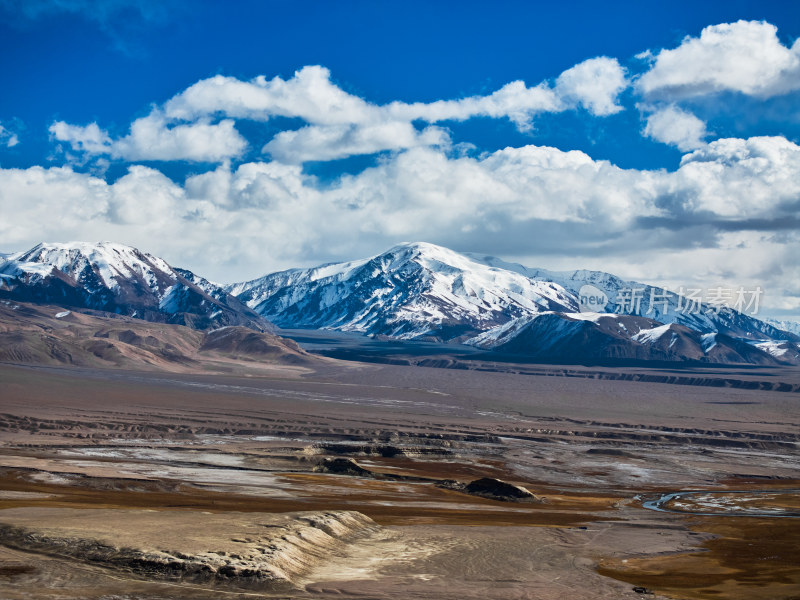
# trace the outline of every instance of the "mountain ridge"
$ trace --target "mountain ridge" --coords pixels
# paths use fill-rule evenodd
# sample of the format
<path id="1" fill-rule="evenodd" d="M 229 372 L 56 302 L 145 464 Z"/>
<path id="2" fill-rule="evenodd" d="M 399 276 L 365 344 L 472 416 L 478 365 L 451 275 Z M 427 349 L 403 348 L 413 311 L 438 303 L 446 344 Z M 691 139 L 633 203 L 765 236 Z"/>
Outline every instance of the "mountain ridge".
<path id="1" fill-rule="evenodd" d="M 743 362 L 753 364 L 793 364 L 800 355 L 800 337 L 731 308 L 700 303 L 690 306 L 688 298 L 656 286 L 625 280 L 606 272 L 583 270 L 557 272 L 527 267 L 482 254 L 456 252 L 426 242 L 405 242 L 369 258 L 302 269 L 289 269 L 225 287 L 253 309 L 280 327 L 353 331 L 377 337 L 464 343 L 488 350 L 548 360 L 595 360 L 607 358 L 667 361 Z M 595 320 L 582 311 L 581 292 L 587 285 L 596 290 L 606 302 Z M 677 348 L 658 333 L 661 326 L 679 341 Z M 641 327 L 636 321 L 647 321 L 650 334 L 635 337 Z M 604 322 L 616 316 L 613 328 Z"/>
<path id="2" fill-rule="evenodd" d="M 311 368 L 323 363 L 325 359 L 306 353 L 294 342 L 270 333 L 257 331 L 241 326 L 231 326 L 202 331 L 181 325 L 147 321 L 122 315 L 86 310 L 80 312 L 68 310 L 61 306 L 0 300 L 0 362 L 48 365 L 191 373 L 264 373 L 277 366 Z"/>
<path id="3" fill-rule="evenodd" d="M 16 301 L 55 304 L 76 309 L 89 309 L 130 316 L 147 321 L 186 325 L 196 329 L 210 329 L 228 325 L 240 325 L 260 331 L 271 331 L 271 326 L 264 318 L 252 311 L 223 289 L 185 269 L 174 269 L 164 260 L 127 245 L 111 242 L 83 242 L 49 243 L 42 242 L 29 250 L 10 255 L 0 263 L 0 298 Z"/>
<path id="4" fill-rule="evenodd" d="M 449 341 L 532 312 L 574 308 L 574 302 L 559 286 L 546 282 L 536 282 L 523 275 L 489 267 L 477 268 L 464 256 L 445 248 L 423 243 L 403 243 L 370 258 L 342 263 L 330 263 L 309 269 L 292 269 L 272 274 L 247 282 L 226 286 L 226 291 L 234 294 L 254 310 L 279 326 L 324 327 L 408 339 L 429 335 L 434 323 Z"/>

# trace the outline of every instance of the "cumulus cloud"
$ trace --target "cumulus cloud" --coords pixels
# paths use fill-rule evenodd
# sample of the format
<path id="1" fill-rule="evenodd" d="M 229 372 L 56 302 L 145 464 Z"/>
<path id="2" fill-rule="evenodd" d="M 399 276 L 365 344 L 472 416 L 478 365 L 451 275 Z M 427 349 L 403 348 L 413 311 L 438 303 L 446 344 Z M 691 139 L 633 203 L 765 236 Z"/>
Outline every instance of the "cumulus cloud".
<path id="1" fill-rule="evenodd" d="M 177 221 L 185 216 L 185 209 L 182 205 L 185 194 L 183 189 L 175 184 L 158 170 L 136 165 L 130 167 L 128 173 L 106 189 L 108 195 L 106 217 L 114 225 L 141 226 L 150 227 L 155 219 L 175 227 Z"/>
<path id="2" fill-rule="evenodd" d="M 561 74 L 554 88 L 545 82 L 529 88 L 523 81 L 510 82 L 489 95 L 422 103 L 393 102 L 386 105 L 375 105 L 346 92 L 332 82 L 329 70 L 320 66 L 306 66 L 288 79 L 258 77 L 248 82 L 229 77 L 218 76 L 198 82 L 168 101 L 164 107 L 164 114 L 171 119 L 192 120 L 214 116 L 265 121 L 278 116 L 304 119 L 309 125 L 301 130 L 281 132 L 263 148 L 276 159 L 294 162 L 325 160 L 347 156 L 410 148 L 425 145 L 439 146 L 447 143 L 447 135 L 441 128 L 430 127 L 418 132 L 411 122 L 423 121 L 431 124 L 446 121 L 463 121 L 475 117 L 508 118 L 522 130 L 531 129 L 533 117 L 539 114 L 560 112 L 582 106 L 598 117 L 622 110 L 615 100 L 627 84 L 624 71 L 615 59 L 602 57 L 586 61 Z"/>
<path id="3" fill-rule="evenodd" d="M 422 103 L 393 102 L 385 105 L 374 104 L 347 92 L 333 82 L 329 70 L 321 66 L 305 66 L 288 79 L 259 77 L 244 82 L 233 77 L 217 76 L 197 82 L 145 117 L 133 122 L 129 136 L 112 142 L 96 124 L 81 127 L 58 122 L 50 130 L 57 130 L 56 139 L 72 143 L 74 149 L 94 153 L 106 153 L 129 160 L 172 160 L 221 161 L 241 155 L 248 145 L 235 128 L 233 119 L 264 121 L 277 117 L 301 118 L 307 125 L 299 129 L 279 132 L 262 150 L 276 159 L 292 163 L 329 160 L 350 156 L 426 146 L 447 146 L 450 142 L 448 132 L 434 124 L 446 121 L 462 121 L 476 117 L 509 118 L 521 130 L 530 130 L 535 116 L 583 107 L 595 116 L 606 116 L 621 110 L 616 98 L 628 86 L 625 72 L 615 59 L 601 57 L 588 60 L 562 73 L 552 86 L 546 81 L 530 88 L 522 81 L 510 82 L 489 95 Z M 413 123 L 420 121 L 431 124 L 419 130 Z"/>
<path id="4" fill-rule="evenodd" d="M 601 57 L 585 61 L 563 73 L 552 88 L 546 81 L 530 88 L 522 81 L 511 82 L 489 95 L 422 103 L 393 102 L 387 105 L 375 105 L 346 92 L 332 82 L 330 71 L 322 66 L 306 66 L 287 80 L 277 77 L 270 80 L 260 76 L 248 82 L 229 77 L 218 76 L 198 82 L 168 101 L 164 109 L 167 116 L 177 119 L 192 119 L 218 114 L 234 118 L 266 120 L 276 116 L 300 118 L 314 125 L 371 125 L 388 122 L 421 120 L 432 123 L 448 120 L 462 121 L 474 117 L 508 118 L 525 127 L 534 115 L 547 112 L 559 112 L 582 105 L 596 115 L 608 115 L 621 109 L 616 103 L 617 96 L 627 85 L 624 71 L 615 59 Z"/>
<path id="5" fill-rule="evenodd" d="M 661 50 L 653 58 L 653 66 L 637 81 L 637 89 L 648 98 L 675 100 L 722 92 L 736 92 L 760 98 L 775 96 L 800 89 L 800 39 L 790 47 L 783 46 L 777 36 L 777 27 L 764 21 L 741 21 L 710 26 L 703 29 L 699 37 L 686 37 L 677 48 Z"/>
<path id="6" fill-rule="evenodd" d="M 332 82 L 329 69 L 319 66 L 306 66 L 295 73 L 292 78 L 284 80 L 278 76 L 268 81 L 263 75 L 246 82 L 231 77 L 217 76 L 197 82 L 168 101 L 164 108 L 165 115 L 171 119 L 192 120 L 212 115 L 224 115 L 228 117 L 264 121 L 276 116 L 297 117 L 313 124 L 326 125 L 341 125 L 359 123 L 376 122 L 380 120 L 379 110 L 376 106 L 346 92 Z"/>
<path id="7" fill-rule="evenodd" d="M 233 120 L 227 119 L 212 124 L 208 119 L 203 119 L 187 124 L 170 125 L 160 112 L 155 111 L 146 117 L 138 119 L 132 123 L 129 135 L 114 142 L 111 149 L 111 155 L 129 160 L 181 160 L 205 162 L 216 162 L 241 155 L 247 147 L 247 141 L 237 132 Z"/>
<path id="8" fill-rule="evenodd" d="M 149 115 L 134 121 L 127 136 L 114 140 L 95 123 L 84 126 L 71 125 L 62 121 L 54 122 L 49 129 L 53 139 L 69 144 L 72 150 L 92 155 L 105 154 L 130 161 L 145 160 L 215 162 L 242 155 L 248 143 L 237 131 L 232 120 L 228 119 L 212 124 L 205 118 L 189 124 L 170 125 L 160 112 L 154 111 Z"/>
<path id="9" fill-rule="evenodd" d="M 109 152 L 111 147 L 111 139 L 108 133 L 100 128 L 96 122 L 85 126 L 72 125 L 62 121 L 56 121 L 49 127 L 49 131 L 53 139 L 57 141 L 68 143 L 73 150 L 79 152 L 86 152 L 90 154 L 100 154 Z"/>
<path id="10" fill-rule="evenodd" d="M 682 209 L 690 213 L 707 212 L 726 220 L 759 219 L 779 219 L 787 217 L 796 217 L 800 208 L 800 147 L 780 136 L 774 137 L 755 137 L 747 139 L 730 138 L 717 140 L 696 151 L 684 156 L 672 182 L 673 188 L 680 196 Z"/>
<path id="11" fill-rule="evenodd" d="M 298 130 L 281 132 L 263 147 L 263 152 L 270 155 L 273 159 L 286 163 L 303 163 L 309 161 L 331 160 L 361 154 L 370 154 L 388 150 L 400 150 L 423 146 L 434 146 L 445 147 L 450 145 L 450 137 L 446 131 L 433 125 L 419 132 L 410 122 L 395 121 L 370 125 L 362 125 L 308 126 Z"/>
<path id="12" fill-rule="evenodd" d="M 487 96 L 476 96 L 455 100 L 442 100 L 429 103 L 410 103 L 394 102 L 383 108 L 382 112 L 387 113 L 392 118 L 410 121 L 418 119 L 432 123 L 449 120 L 462 121 L 476 117 L 508 118 L 523 130 L 530 129 L 533 117 L 538 114 L 560 112 L 568 108 L 553 90 L 545 82 L 533 87 L 527 87 L 524 81 L 513 81 Z"/>
<path id="13" fill-rule="evenodd" d="M 686 151 L 698 149 L 704 145 L 704 140 L 708 134 L 705 123 L 694 115 L 674 105 L 668 105 L 657 110 L 648 116 L 643 132 L 646 136 L 663 143 L 676 146 L 681 151 Z"/>
<path id="14" fill-rule="evenodd" d="M 555 91 L 558 96 L 568 103 L 581 105 L 596 116 L 606 116 L 619 112 L 624 109 L 617 102 L 618 95 L 628 86 L 625 72 L 616 59 L 605 57 L 597 57 L 583 62 L 562 73 L 556 80 Z"/>
<path id="15" fill-rule="evenodd" d="M 393 102 L 385 105 L 376 105 L 343 90 L 332 81 L 330 71 L 322 66 L 305 66 L 288 79 L 258 77 L 248 82 L 220 75 L 199 81 L 131 125 L 130 135 L 114 141 L 95 123 L 86 126 L 70 125 L 59 120 L 49 128 L 56 140 L 69 143 L 73 150 L 94 154 L 106 154 L 127 160 L 182 160 L 216 162 L 241 156 L 248 143 L 235 128 L 234 119 L 266 121 L 275 117 L 300 118 L 308 124 L 300 129 L 279 132 L 261 150 L 276 160 L 292 163 L 329 160 L 390 150 L 404 150 L 421 146 L 448 147 L 451 140 L 446 130 L 433 124 L 445 121 L 462 121 L 476 117 L 509 118 L 521 130 L 529 130 L 537 114 L 560 112 L 582 106 L 595 116 L 606 116 L 622 109 L 615 101 L 627 84 L 624 70 L 615 59 L 602 57 L 588 60 L 562 73 L 554 87 L 545 82 L 530 88 L 522 81 L 511 82 L 489 95 L 424 103 Z M 428 122 L 430 126 L 419 129 L 413 124 L 419 121 Z"/>
<path id="16" fill-rule="evenodd" d="M 86 223 L 106 223 L 105 215 L 108 207 L 107 186 L 104 181 L 73 172 L 68 166 L 48 169 L 37 166 L 26 169 L 0 169 L 0 203 L 7 218 L 0 220 L 0 235 L 7 247 L 23 243 L 23 248 L 35 244 L 34 237 L 58 237 L 65 235 L 81 234 Z"/>

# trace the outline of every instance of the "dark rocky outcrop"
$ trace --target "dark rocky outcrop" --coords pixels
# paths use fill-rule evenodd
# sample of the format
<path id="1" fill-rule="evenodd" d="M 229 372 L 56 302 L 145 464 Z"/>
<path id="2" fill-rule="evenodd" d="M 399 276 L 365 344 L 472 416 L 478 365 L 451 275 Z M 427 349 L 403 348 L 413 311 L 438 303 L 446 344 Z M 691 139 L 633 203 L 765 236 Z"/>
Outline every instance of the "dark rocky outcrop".
<path id="1" fill-rule="evenodd" d="M 494 478 L 485 477 L 471 482 L 467 484 L 451 480 L 440 481 L 437 485 L 446 489 L 450 489 L 472 495 L 500 501 L 513 502 L 539 502 L 543 501 L 525 488 Z"/>
<path id="2" fill-rule="evenodd" d="M 373 475 L 370 471 L 358 465 L 356 461 L 350 458 L 344 458 L 338 457 L 336 458 L 327 458 L 314 468 L 314 472 L 319 472 L 343 475 L 347 475 L 365 477 L 369 477 Z"/>

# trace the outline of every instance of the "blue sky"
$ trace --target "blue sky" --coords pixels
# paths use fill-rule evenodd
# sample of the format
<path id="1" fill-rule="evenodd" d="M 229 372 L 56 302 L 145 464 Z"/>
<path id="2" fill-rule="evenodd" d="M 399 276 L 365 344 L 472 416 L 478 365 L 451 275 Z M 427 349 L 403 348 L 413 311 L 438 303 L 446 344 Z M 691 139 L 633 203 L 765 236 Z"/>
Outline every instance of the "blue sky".
<path id="1" fill-rule="evenodd" d="M 143 0 L 0 0 L 0 209 L 0 251 L 22 250 L 41 240 L 106 239 L 129 243 L 222 282 L 254 277 L 276 269 L 366 256 L 402 240 L 424 240 L 553 269 L 597 268 L 670 286 L 763 286 L 767 309 L 777 316 L 800 315 L 800 43 L 800 5 L 793 2 L 411 2 L 150 2 Z"/>

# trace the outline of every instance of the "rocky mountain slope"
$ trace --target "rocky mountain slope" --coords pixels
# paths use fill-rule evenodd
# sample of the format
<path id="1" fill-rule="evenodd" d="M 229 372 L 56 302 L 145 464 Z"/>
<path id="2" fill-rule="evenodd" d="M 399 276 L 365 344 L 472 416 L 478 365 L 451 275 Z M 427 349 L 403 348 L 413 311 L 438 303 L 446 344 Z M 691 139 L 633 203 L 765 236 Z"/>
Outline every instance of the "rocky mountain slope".
<path id="1" fill-rule="evenodd" d="M 251 373 L 277 365 L 313 366 L 322 360 L 303 351 L 293 341 L 240 326 L 231 326 L 209 331 L 199 331 L 185 326 L 150 322 L 126 316 L 110 316 L 106 313 L 93 311 L 77 312 L 56 306 L 20 303 L 0 300 L 0 362 L 166 371 L 175 372 L 198 372 Z"/>
<path id="2" fill-rule="evenodd" d="M 627 360 L 669 362 L 695 361 L 726 364 L 735 363 L 774 365 L 782 362 L 778 356 L 754 345 L 721 333 L 701 333 L 680 324 L 665 324 L 639 316 L 592 313 L 546 313 L 519 319 L 468 340 L 469 344 L 501 353 L 518 355 L 544 362 Z"/>

